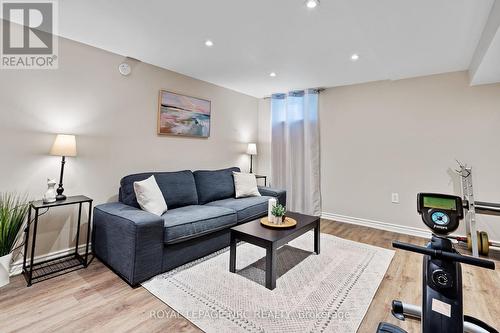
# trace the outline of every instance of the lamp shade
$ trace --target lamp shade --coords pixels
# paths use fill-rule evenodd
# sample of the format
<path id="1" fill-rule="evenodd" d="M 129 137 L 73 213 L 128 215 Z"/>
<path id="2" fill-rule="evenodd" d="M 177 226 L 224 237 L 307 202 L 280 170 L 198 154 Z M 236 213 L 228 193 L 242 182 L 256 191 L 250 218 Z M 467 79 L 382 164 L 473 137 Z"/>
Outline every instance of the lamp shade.
<path id="1" fill-rule="evenodd" d="M 51 149 L 50 153 L 51 155 L 60 156 L 73 157 L 77 155 L 76 144 L 76 139 L 74 135 L 70 135 L 58 134 Z"/>
<path id="2" fill-rule="evenodd" d="M 257 155 L 257 148 L 255 143 L 249 143 L 247 149 L 247 154 L 252 155 Z"/>

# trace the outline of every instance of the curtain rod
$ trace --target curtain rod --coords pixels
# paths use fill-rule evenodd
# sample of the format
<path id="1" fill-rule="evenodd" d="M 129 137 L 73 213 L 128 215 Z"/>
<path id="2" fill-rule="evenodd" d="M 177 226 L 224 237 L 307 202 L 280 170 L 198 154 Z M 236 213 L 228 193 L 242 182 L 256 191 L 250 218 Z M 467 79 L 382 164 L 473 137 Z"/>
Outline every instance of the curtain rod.
<path id="1" fill-rule="evenodd" d="M 319 93 L 327 89 L 325 88 L 311 88 L 309 89 L 315 90 Z M 266 97 L 261 98 L 265 100 L 266 99 L 271 99 L 272 96 L 264 96 Z M 310 90 L 308 89 L 299 89 L 297 90 L 292 90 L 289 92 L 297 91 L 306 90 Z"/>

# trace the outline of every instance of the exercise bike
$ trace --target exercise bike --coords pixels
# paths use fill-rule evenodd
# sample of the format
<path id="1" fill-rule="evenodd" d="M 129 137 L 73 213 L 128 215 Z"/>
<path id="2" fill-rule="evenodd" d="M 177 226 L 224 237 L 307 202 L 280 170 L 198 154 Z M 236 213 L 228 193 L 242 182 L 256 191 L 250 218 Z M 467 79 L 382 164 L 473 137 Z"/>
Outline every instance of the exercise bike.
<path id="1" fill-rule="evenodd" d="M 404 250 L 423 254 L 423 276 L 422 307 L 401 302 L 397 300 L 392 301 L 392 313 L 398 320 L 403 320 L 407 317 L 421 320 L 421 333 L 461 333 L 465 332 L 476 333 L 499 333 L 494 328 L 476 318 L 463 315 L 462 273 L 460 263 L 491 269 L 495 269 L 495 263 L 491 261 L 462 255 L 455 250 L 451 241 L 446 236 L 457 229 L 460 221 L 464 218 L 464 210 L 467 206 L 460 197 L 450 195 L 426 193 L 419 193 L 417 199 L 417 210 L 426 226 L 432 230 L 432 238 L 426 247 L 397 242 L 393 242 L 393 247 Z M 377 329 L 377 333 L 406 333 L 406 331 L 394 325 L 381 322 Z"/>

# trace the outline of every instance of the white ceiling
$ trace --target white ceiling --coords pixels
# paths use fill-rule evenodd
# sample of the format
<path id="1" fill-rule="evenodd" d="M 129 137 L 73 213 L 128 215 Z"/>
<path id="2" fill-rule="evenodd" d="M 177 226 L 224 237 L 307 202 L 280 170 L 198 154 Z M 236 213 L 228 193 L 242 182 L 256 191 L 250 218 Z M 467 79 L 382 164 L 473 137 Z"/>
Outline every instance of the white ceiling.
<path id="1" fill-rule="evenodd" d="M 60 32 L 62 36 L 130 57 L 257 97 L 261 97 L 294 89 L 313 87 L 329 87 L 377 80 L 405 78 L 468 69 L 495 0 L 321 0 L 320 6 L 313 10 L 306 9 L 303 0 L 135 0 L 65 0 L 59 2 Z M 212 39 L 215 45 L 209 49 L 203 44 L 206 39 Z M 352 53 L 357 53 L 361 56 L 358 62 L 349 61 Z M 269 72 L 276 72 L 278 77 L 270 78 Z"/>

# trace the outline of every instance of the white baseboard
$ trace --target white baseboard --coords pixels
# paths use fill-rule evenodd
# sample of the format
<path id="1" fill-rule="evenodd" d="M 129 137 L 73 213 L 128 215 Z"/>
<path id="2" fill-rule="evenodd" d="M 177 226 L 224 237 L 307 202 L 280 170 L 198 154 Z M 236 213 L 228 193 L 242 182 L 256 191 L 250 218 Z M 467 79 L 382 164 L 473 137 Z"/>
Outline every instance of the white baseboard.
<path id="1" fill-rule="evenodd" d="M 373 228 L 414 236 L 419 237 L 425 238 L 429 239 L 431 236 L 431 232 L 425 229 L 399 225 L 378 221 L 367 219 L 348 216 L 331 213 L 323 212 L 322 211 L 321 218 L 346 223 L 358 225 Z"/>
<path id="2" fill-rule="evenodd" d="M 363 226 L 378 229 L 397 233 L 429 239 L 431 238 L 432 234 L 429 230 L 418 228 L 393 224 L 384 222 L 361 218 L 353 217 L 338 214 L 323 212 L 322 211 L 321 218 L 329 220 Z M 500 244 L 500 241 L 490 239 L 490 241 L 495 243 Z M 500 249 L 500 247 L 490 245 L 490 248 Z M 452 235 L 457 236 L 454 232 Z"/>
<path id="3" fill-rule="evenodd" d="M 37 256 L 33 259 L 35 264 L 42 261 L 49 260 L 75 252 L 75 248 L 73 247 L 65 249 L 56 251 L 43 255 Z M 14 263 L 13 263 L 11 267 L 10 276 L 14 276 L 22 273 L 23 258 L 21 258 Z M 86 243 L 78 246 L 78 251 L 80 254 L 85 251 Z M 89 242 L 89 253 L 91 249 L 91 244 Z"/>

